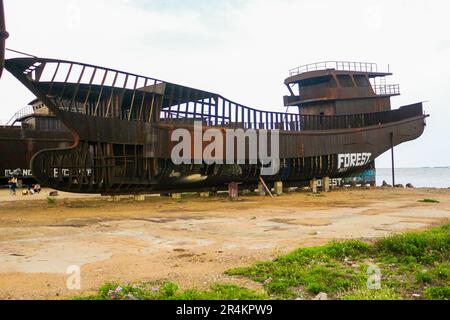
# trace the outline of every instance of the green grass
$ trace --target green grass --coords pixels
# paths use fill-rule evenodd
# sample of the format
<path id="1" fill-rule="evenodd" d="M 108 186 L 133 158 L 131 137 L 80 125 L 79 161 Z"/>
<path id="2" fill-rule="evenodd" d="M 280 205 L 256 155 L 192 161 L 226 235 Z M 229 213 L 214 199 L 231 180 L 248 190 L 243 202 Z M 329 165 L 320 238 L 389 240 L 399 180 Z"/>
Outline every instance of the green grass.
<path id="1" fill-rule="evenodd" d="M 449 262 L 445 262 L 440 264 L 430 270 L 430 273 L 435 277 L 444 281 L 450 282 L 450 264 Z"/>
<path id="2" fill-rule="evenodd" d="M 344 300 L 402 300 L 402 299 L 401 295 L 392 289 L 390 288 L 386 288 L 378 290 L 362 289 L 356 290 L 350 294 L 342 298 Z"/>
<path id="3" fill-rule="evenodd" d="M 56 200 L 57 201 L 55 197 L 52 197 L 48 196 L 47 199 L 47 204 L 52 205 L 56 204 Z"/>
<path id="4" fill-rule="evenodd" d="M 450 261 L 450 223 L 441 227 L 435 228 L 422 232 L 412 232 L 393 236 L 377 241 L 374 247 L 375 251 L 378 255 L 384 256 L 390 258 L 395 257 L 400 263 L 416 263 L 429 264 L 438 261 Z"/>
<path id="5" fill-rule="evenodd" d="M 424 293 L 426 298 L 430 300 L 450 300 L 450 285 L 446 284 L 448 285 L 443 286 L 439 286 L 427 288 Z"/>
<path id="6" fill-rule="evenodd" d="M 425 203 L 440 203 L 440 201 L 435 199 L 431 199 L 425 198 L 427 199 L 418 200 L 418 202 Z"/>
<path id="7" fill-rule="evenodd" d="M 433 282 L 435 279 L 433 275 L 427 272 L 419 272 L 415 274 L 416 280 L 417 282 L 425 284 L 433 283 Z"/>
<path id="8" fill-rule="evenodd" d="M 359 241 L 334 242 L 325 246 L 300 249 L 269 262 L 261 262 L 249 267 L 233 269 L 226 272 L 228 275 L 245 277 L 264 284 L 268 293 L 274 296 L 283 298 L 312 297 L 320 292 L 324 292 L 337 299 L 410 299 L 418 292 L 426 297 L 442 297 L 446 295 L 444 289 L 435 294 L 431 293 L 425 294 L 425 289 L 430 286 L 443 286 L 448 285 L 450 252 L 450 226 L 449 224 L 421 232 L 412 232 L 393 236 L 378 240 L 370 244 Z M 369 264 L 375 264 L 381 269 L 382 279 L 382 290 L 367 290 L 367 284 L 370 276 L 367 272 Z"/>
<path id="9" fill-rule="evenodd" d="M 269 298 L 265 293 L 259 293 L 239 286 L 231 285 L 223 285 L 215 284 L 208 290 L 201 290 L 191 289 L 182 291 L 176 283 L 168 282 L 161 285 L 146 283 L 138 285 L 133 285 L 129 284 L 124 286 L 114 283 L 106 284 L 100 288 L 97 294 L 92 296 L 76 297 L 75 300 L 264 300 Z"/>
<path id="10" fill-rule="evenodd" d="M 264 283 L 269 294 L 279 295 L 285 298 L 296 297 L 296 292 L 300 290 L 308 295 L 313 295 L 321 292 L 330 293 L 334 293 L 351 289 L 361 285 L 368 280 L 364 274 L 364 270 L 360 268 L 353 268 L 345 263 L 339 263 L 338 261 L 346 259 L 361 258 L 367 256 L 370 248 L 368 244 L 358 241 L 349 241 L 345 242 L 333 242 L 326 246 L 302 249 L 297 250 L 287 255 L 281 257 L 271 262 L 266 262 L 258 263 L 251 267 L 228 270 L 225 274 L 245 276 L 255 281 Z"/>
<path id="11" fill-rule="evenodd" d="M 324 246 L 299 249 L 271 261 L 259 262 L 250 266 L 228 270 L 226 274 L 230 276 L 248 278 L 263 285 L 265 292 L 261 293 L 239 286 L 215 284 L 208 290 L 181 290 L 175 283 L 129 285 L 108 284 L 99 289 L 98 295 L 76 299 L 108 299 L 181 300 L 244 300 L 312 298 L 319 293 L 324 292 L 332 299 L 357 300 L 441 299 L 450 299 L 450 223 L 442 226 L 419 232 L 411 232 L 392 236 L 369 243 L 355 240 L 339 242 L 332 242 Z M 374 265 L 381 271 L 381 288 L 374 290 L 368 289 L 368 283 L 373 283 L 373 274 L 369 274 L 369 265 Z"/>

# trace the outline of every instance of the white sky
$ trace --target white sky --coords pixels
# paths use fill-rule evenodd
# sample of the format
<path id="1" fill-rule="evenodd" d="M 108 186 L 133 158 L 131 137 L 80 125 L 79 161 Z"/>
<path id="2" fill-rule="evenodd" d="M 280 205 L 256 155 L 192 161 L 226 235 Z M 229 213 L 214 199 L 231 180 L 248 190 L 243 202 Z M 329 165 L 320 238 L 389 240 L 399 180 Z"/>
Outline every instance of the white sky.
<path id="1" fill-rule="evenodd" d="M 60 58 L 111 67 L 215 92 L 246 105 L 280 111 L 284 110 L 282 96 L 288 93 L 283 84 L 289 69 L 308 63 L 326 60 L 370 61 L 390 67 L 394 74 L 387 82 L 401 85 L 402 96 L 393 98 L 394 107 L 426 100 L 426 111 L 431 114 L 425 134 L 421 138 L 398 147 L 396 153 L 396 166 L 401 167 L 450 166 L 450 18 L 450 2 L 445 0 L 423 1 L 369 1 L 347 0 L 336 1 L 264 0 L 86 0 L 4 0 L 9 36 L 7 47 L 45 57 Z M 19 82 L 6 73 L 0 82 L 0 119 L 7 120 L 19 109 L 27 104 L 33 97 Z M 390 167 L 390 155 L 385 155 L 377 161 L 377 167 Z"/>

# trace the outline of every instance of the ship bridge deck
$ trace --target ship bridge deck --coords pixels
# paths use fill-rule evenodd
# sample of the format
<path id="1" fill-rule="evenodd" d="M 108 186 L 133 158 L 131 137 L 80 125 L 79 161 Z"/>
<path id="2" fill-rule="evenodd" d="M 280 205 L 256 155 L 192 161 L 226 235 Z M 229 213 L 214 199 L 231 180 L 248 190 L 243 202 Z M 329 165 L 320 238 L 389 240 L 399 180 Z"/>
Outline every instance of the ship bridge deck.
<path id="1" fill-rule="evenodd" d="M 367 74 L 370 78 L 383 77 L 391 75 L 389 66 L 387 67 L 387 71 L 379 67 L 377 63 L 363 62 L 335 61 L 322 61 L 324 62 L 319 62 L 308 64 L 294 68 L 289 71 L 289 76 L 286 80 L 286 83 L 291 83 L 319 77 L 325 77 L 330 75 L 333 73 L 346 73 Z"/>

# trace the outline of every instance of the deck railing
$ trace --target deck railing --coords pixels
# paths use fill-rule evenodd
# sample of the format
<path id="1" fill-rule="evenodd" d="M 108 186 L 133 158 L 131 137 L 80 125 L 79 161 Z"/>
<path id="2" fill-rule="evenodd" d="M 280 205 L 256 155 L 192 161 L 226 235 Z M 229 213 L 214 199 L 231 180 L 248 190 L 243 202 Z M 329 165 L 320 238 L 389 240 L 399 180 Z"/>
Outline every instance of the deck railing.
<path id="1" fill-rule="evenodd" d="M 300 74 L 313 71 L 326 70 L 330 69 L 340 71 L 366 72 L 378 72 L 378 67 L 376 63 L 362 62 L 337 61 L 326 61 L 322 62 L 312 63 L 289 70 L 289 76 L 294 76 Z"/>
<path id="2" fill-rule="evenodd" d="M 370 126 L 379 125 L 395 122 L 423 115 L 423 105 L 420 103 L 394 110 L 382 112 L 359 114 L 329 116 L 317 115 L 305 115 L 259 111 L 262 113 L 258 116 L 256 122 L 253 117 L 247 118 L 243 121 L 232 121 L 230 119 L 219 116 L 204 114 L 193 117 L 191 112 L 164 110 L 161 116 L 161 122 L 164 123 L 177 125 L 192 124 L 196 121 L 201 121 L 206 126 L 215 126 L 231 128 L 256 129 L 255 130 L 261 129 L 272 130 L 277 129 L 285 131 L 326 130 L 361 128 Z"/>
<path id="3" fill-rule="evenodd" d="M 374 85 L 373 88 L 376 94 L 379 95 L 399 95 L 400 93 L 400 86 L 398 85 Z"/>
<path id="4" fill-rule="evenodd" d="M 424 115 L 422 103 L 407 106 L 394 110 L 381 112 L 360 114 L 331 116 L 309 115 L 301 116 L 301 121 L 300 128 L 303 130 L 326 130 L 345 129 L 362 128 L 366 127 L 386 124 L 396 122 Z"/>
<path id="5" fill-rule="evenodd" d="M 21 118 L 31 115 L 34 113 L 32 106 L 28 106 L 23 108 L 14 114 L 10 120 L 6 122 L 5 126 L 12 126 L 18 122 Z"/>

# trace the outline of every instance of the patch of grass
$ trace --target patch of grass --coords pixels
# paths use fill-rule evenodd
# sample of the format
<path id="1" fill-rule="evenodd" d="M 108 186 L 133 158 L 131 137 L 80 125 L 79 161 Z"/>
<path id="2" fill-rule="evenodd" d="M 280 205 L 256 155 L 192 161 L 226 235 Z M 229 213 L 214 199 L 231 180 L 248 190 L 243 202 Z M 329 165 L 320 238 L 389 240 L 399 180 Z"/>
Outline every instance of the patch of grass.
<path id="1" fill-rule="evenodd" d="M 445 262 L 443 263 L 438 265 L 430 270 L 430 273 L 438 279 L 449 282 L 450 280 L 450 264 L 449 262 Z"/>
<path id="2" fill-rule="evenodd" d="M 450 285 L 446 285 L 442 286 L 439 286 L 427 288 L 424 292 L 425 297 L 430 300 L 450 300 Z"/>
<path id="3" fill-rule="evenodd" d="M 356 290 L 350 294 L 343 297 L 342 296 L 342 300 L 402 300 L 402 296 L 394 290 L 390 288 L 386 288 L 378 290 L 362 289 Z"/>
<path id="4" fill-rule="evenodd" d="M 425 203 L 440 203 L 440 201 L 439 200 L 426 198 L 427 199 L 418 200 L 418 202 Z"/>
<path id="5" fill-rule="evenodd" d="M 410 297 L 411 293 L 422 292 L 428 285 L 441 285 L 450 273 L 448 262 L 450 258 L 450 224 L 420 232 L 411 232 L 382 239 L 370 244 L 356 240 L 340 242 L 333 242 L 325 246 L 299 249 L 269 262 L 259 262 L 250 267 L 228 270 L 226 274 L 234 276 L 243 276 L 263 284 L 269 294 L 285 298 L 293 298 L 298 296 L 298 290 L 311 296 L 324 292 L 335 298 L 358 299 L 399 299 L 403 296 Z M 367 290 L 367 281 L 370 275 L 367 273 L 369 264 L 375 264 L 380 268 L 383 285 L 383 290 Z"/>
<path id="6" fill-rule="evenodd" d="M 47 199 L 47 204 L 52 205 L 56 204 L 56 200 L 57 201 L 55 197 L 52 197 L 48 196 Z"/>
<path id="7" fill-rule="evenodd" d="M 106 284 L 100 288 L 97 295 L 85 297 L 76 297 L 75 300 L 261 300 L 268 299 L 268 296 L 239 286 L 214 284 L 209 290 L 199 290 L 191 289 L 182 291 L 176 283 L 168 282 L 158 286 L 150 284 L 132 285 L 131 284 L 123 286 L 113 283 Z"/>
<path id="8" fill-rule="evenodd" d="M 399 260 L 399 262 L 412 264 L 418 262 L 428 264 L 438 261 L 450 260 L 450 223 L 441 227 L 434 228 L 423 232 L 412 232 L 393 236 L 383 239 L 377 241 L 375 245 L 375 250 L 379 255 L 394 256 Z"/>
<path id="9" fill-rule="evenodd" d="M 351 289 L 361 285 L 367 280 L 367 276 L 362 270 L 354 268 L 350 270 L 348 267 L 349 259 L 362 258 L 368 254 L 370 247 L 368 244 L 358 241 L 348 241 L 344 242 L 333 242 L 326 246 L 300 249 L 279 258 L 271 262 L 262 262 L 248 268 L 240 268 L 229 270 L 225 273 L 231 275 L 238 275 L 248 277 L 257 282 L 262 282 L 270 294 L 275 294 L 284 297 L 293 297 L 295 295 L 292 289 L 300 287 L 305 289 L 307 293 L 313 295 L 322 292 L 333 294 Z"/>
<path id="10" fill-rule="evenodd" d="M 323 262 L 329 262 L 334 258 L 343 259 L 347 258 L 348 259 L 361 258 L 366 256 L 370 251 L 370 245 L 361 241 L 353 240 L 342 242 L 332 242 L 325 246 L 299 249 L 293 252 L 274 260 L 281 263 L 296 262 L 294 263 L 308 264 L 312 261 Z"/>
<path id="11" fill-rule="evenodd" d="M 305 288 L 308 293 L 317 294 L 321 292 L 332 293 L 350 288 L 356 280 L 354 275 L 345 273 L 346 272 L 338 268 L 333 268 L 322 266 L 316 266 L 308 268 L 302 270 L 288 265 L 284 267 L 280 267 L 274 275 L 273 280 L 266 281 L 266 287 L 269 293 L 279 294 L 284 296 L 288 296 L 292 295 L 291 288 L 300 286 Z"/>
<path id="12" fill-rule="evenodd" d="M 428 272 L 419 272 L 415 274 L 416 280 L 419 282 L 426 284 L 432 283 L 435 279 L 433 275 Z"/>
<path id="13" fill-rule="evenodd" d="M 174 297 L 179 290 L 179 286 L 177 284 L 169 282 L 169 283 L 164 284 L 159 290 L 158 292 L 161 296 L 166 298 L 173 297 Z"/>
<path id="14" fill-rule="evenodd" d="M 370 251 L 370 245 L 364 242 L 355 240 L 349 240 L 351 241 L 339 242 L 333 242 L 327 246 L 324 247 L 324 253 L 329 256 L 334 258 L 349 259 L 359 258 L 367 256 Z"/>

